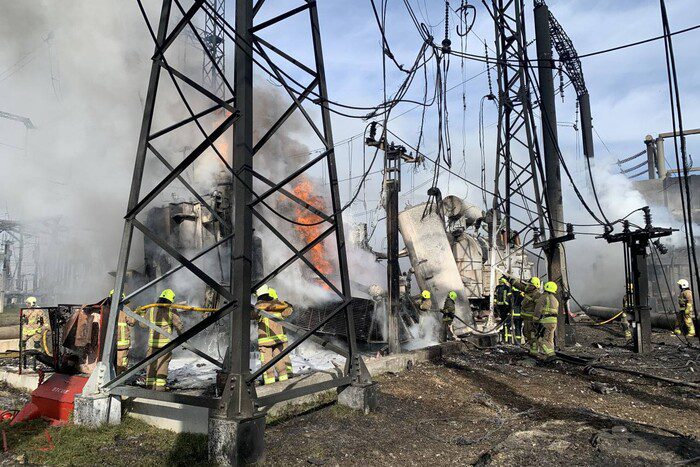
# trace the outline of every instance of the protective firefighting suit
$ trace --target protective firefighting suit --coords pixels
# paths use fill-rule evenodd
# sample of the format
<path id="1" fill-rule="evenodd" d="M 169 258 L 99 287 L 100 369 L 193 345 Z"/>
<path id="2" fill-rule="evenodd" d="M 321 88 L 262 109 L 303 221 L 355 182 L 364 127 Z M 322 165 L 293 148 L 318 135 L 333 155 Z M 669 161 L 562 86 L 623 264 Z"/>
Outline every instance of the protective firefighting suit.
<path id="1" fill-rule="evenodd" d="M 37 350 L 49 353 L 50 343 L 45 342 L 48 330 L 50 329 L 48 318 L 41 308 L 24 309 L 22 316 L 23 320 L 22 327 L 22 340 L 24 343 L 24 348 L 28 350 Z"/>
<path id="2" fill-rule="evenodd" d="M 261 365 L 271 360 L 277 355 L 284 351 L 287 346 L 288 338 L 283 327 L 280 323 L 273 320 L 258 313 L 254 313 L 254 317 L 258 322 L 258 344 L 260 353 Z M 264 311 L 272 315 L 279 320 L 284 320 L 292 314 L 293 310 L 292 306 L 286 302 L 271 298 L 267 295 L 259 297 L 254 309 L 257 311 Z M 263 374 L 263 380 L 264 384 L 270 384 L 275 382 L 275 372 L 277 372 L 277 381 L 286 381 L 289 377 L 293 376 L 293 369 L 290 357 L 287 355 L 281 359 L 271 368 Z"/>
<path id="3" fill-rule="evenodd" d="M 686 288 L 681 290 L 678 298 L 679 310 L 676 315 L 676 319 L 675 323 L 674 332 L 679 335 L 682 333 L 681 328 L 683 322 L 685 324 L 686 336 L 691 337 L 695 336 L 695 330 L 693 320 L 693 297 L 690 288 Z"/>
<path id="4" fill-rule="evenodd" d="M 128 366 L 129 352 L 131 348 L 131 327 L 133 327 L 135 323 L 135 319 L 128 316 L 122 311 L 120 310 L 117 325 L 118 325 L 117 338 L 117 351 L 116 370 L 117 374 L 120 374 L 126 370 Z"/>
<path id="5" fill-rule="evenodd" d="M 521 316 L 523 324 L 523 339 L 526 344 L 529 344 L 529 350 L 532 355 L 537 355 L 537 343 L 536 330 L 533 324 L 533 315 L 536 303 L 542 293 L 539 288 L 531 283 L 518 280 L 513 280 L 511 283 L 522 292 L 523 298 L 521 308 Z"/>
<path id="6" fill-rule="evenodd" d="M 523 329 L 522 308 L 522 304 L 524 297 L 523 292 L 514 286 L 512 288 L 512 322 L 514 342 L 518 344 L 524 344 Z"/>
<path id="7" fill-rule="evenodd" d="M 455 315 L 456 307 L 455 302 L 452 298 L 448 296 L 445 300 L 441 312 L 443 316 L 442 320 L 443 324 L 441 335 L 441 340 L 445 341 L 449 338 L 454 338 L 453 322 Z"/>
<path id="8" fill-rule="evenodd" d="M 115 365 L 117 374 L 120 374 L 126 370 L 128 366 L 128 360 L 131 347 L 131 328 L 135 325 L 136 321 L 135 319 L 128 316 L 123 311 L 123 305 L 120 305 L 119 310 L 119 315 L 117 323 L 117 337 L 116 346 L 117 352 Z M 113 293 L 112 290 L 108 298 L 105 299 L 102 305 L 105 310 L 110 310 Z"/>
<path id="9" fill-rule="evenodd" d="M 510 327 L 511 321 L 511 301 L 512 293 L 511 286 L 505 282 L 501 282 L 496 287 L 494 291 L 494 300 L 495 310 L 502 324 L 502 333 L 503 341 L 507 342 L 511 341 Z"/>
<path id="10" fill-rule="evenodd" d="M 421 312 L 427 312 L 432 310 L 432 300 L 429 298 L 425 298 L 421 297 L 416 301 L 416 305 Z"/>
<path id="11" fill-rule="evenodd" d="M 555 332 L 557 324 L 557 318 L 559 306 L 559 302 L 554 293 L 545 292 L 540 295 L 535 304 L 533 315 L 533 323 L 538 324 L 539 330 L 537 345 L 538 354 L 545 357 L 550 357 L 555 355 Z"/>
<path id="12" fill-rule="evenodd" d="M 154 307 L 145 311 L 150 322 L 159 327 L 171 335 L 175 331 L 179 334 L 183 332 L 183 324 L 178 314 L 172 310 L 169 306 L 163 307 Z M 160 391 L 165 390 L 167 382 L 168 368 L 172 356 L 169 352 L 162 355 L 148 365 L 146 377 L 146 387 Z M 165 335 L 159 333 L 149 328 L 148 350 L 147 355 L 148 357 L 169 343 L 170 339 Z M 162 296 L 156 303 L 169 305 L 174 302 Z"/>

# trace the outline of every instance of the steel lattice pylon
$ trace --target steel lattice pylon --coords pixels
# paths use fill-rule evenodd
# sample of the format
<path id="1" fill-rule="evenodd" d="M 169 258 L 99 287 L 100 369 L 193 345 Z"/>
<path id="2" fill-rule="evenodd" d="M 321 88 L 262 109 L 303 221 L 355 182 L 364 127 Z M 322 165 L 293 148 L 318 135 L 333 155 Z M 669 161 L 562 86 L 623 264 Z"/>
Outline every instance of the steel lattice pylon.
<path id="1" fill-rule="evenodd" d="M 368 384 L 370 379 L 356 346 L 342 217 L 330 113 L 325 103 L 328 99 L 317 9 L 315 1 L 304 1 L 297 7 L 255 24 L 254 20 L 265 0 L 236 0 L 236 25 L 228 24 L 219 6 L 224 1 L 195 0 L 183 7 L 183 0 L 163 0 L 158 27 L 152 26 L 141 0 L 137 1 L 155 44 L 155 48 L 116 276 L 114 297 L 122 297 L 135 228 L 166 252 L 179 265 L 111 305 L 100 369 L 94 372 L 85 393 L 151 398 L 207 407 L 211 409 L 210 429 L 214 420 L 241 420 L 260 419 L 261 409 L 282 401 L 336 387 Z M 223 306 L 117 377 L 115 370 L 117 317 L 120 305 L 183 268 L 189 271 L 223 298 Z M 254 372 L 250 370 L 250 347 L 251 293 L 298 262 L 303 262 L 337 297 L 337 306 L 313 328 L 305 332 L 284 321 L 283 326 L 302 334 L 288 348 Z M 179 180 L 220 223 L 224 235 L 214 244 L 187 258 L 136 218 L 175 180 Z M 222 368 L 228 375 L 220 398 L 204 397 L 151 391 L 124 384 L 148 364 L 180 345 Z M 346 371 L 329 381 L 295 388 L 262 397 L 256 395 L 255 380 L 305 340 L 313 340 L 346 357 Z M 326 149 L 280 180 L 270 180 L 257 170 L 254 157 L 270 140 L 296 111 L 301 113 L 304 121 Z M 182 177 L 183 172 L 206 151 L 214 151 L 233 178 L 233 203 L 230 216 L 220 216 Z M 273 197 L 284 197 L 322 219 L 323 232 L 300 248 L 296 247 L 261 213 Z M 230 99 L 197 83 L 167 61 L 166 52 L 185 28 L 191 29 Z M 281 85 L 292 103 L 255 142 L 253 130 L 253 67 L 254 63 Z M 259 36 L 260 32 L 274 25 L 284 26 L 287 19 L 307 15 L 314 63 L 309 66 Z M 259 221 L 256 229 L 268 229 L 290 250 L 289 258 L 259 281 L 252 279 L 253 218 Z M 283 188 L 318 164 L 325 164 L 330 185 L 330 212 L 323 212 Z M 161 74 L 168 76 L 189 113 L 188 117 L 157 131 L 152 130 Z M 233 87 L 227 80 L 213 50 L 205 46 L 206 40 L 193 24 L 196 15 L 204 15 L 215 30 L 235 43 L 235 66 Z M 199 138 L 188 145 L 194 148 L 181 162 L 172 167 L 153 145 L 154 141 L 190 124 L 197 125 Z M 226 315 L 231 315 L 226 361 L 220 362 L 194 347 L 190 340 Z M 193 262 L 214 249 L 227 244 L 231 250 L 230 283 L 225 287 Z M 337 284 L 315 266 L 306 256 L 309 251 L 327 238 L 334 238 L 337 255 Z M 327 342 L 315 333 L 341 312 L 345 315 L 348 341 L 347 348 Z M 145 195 L 141 195 L 146 159 L 154 156 L 164 164 L 169 173 Z M 185 85 L 213 103 L 203 111 L 195 112 L 182 89 Z M 233 133 L 233 154 L 231 162 L 214 145 L 219 137 L 231 129 Z M 210 133 L 205 130 L 200 120 L 221 109 L 227 113 Z M 275 59 L 308 75 L 308 84 L 295 80 Z M 152 329 L 159 330 L 154 324 L 125 308 L 126 313 Z M 310 105 L 319 110 L 321 125 L 317 124 L 309 114 Z M 171 14 L 176 7 L 183 19 L 171 26 Z M 254 192 L 254 181 L 267 186 L 263 193 Z M 224 218 L 232 218 L 232 225 Z"/>
<path id="2" fill-rule="evenodd" d="M 223 24 L 215 19 L 213 15 L 206 15 L 203 36 L 205 45 L 208 49 L 209 54 L 204 53 L 203 60 L 203 79 L 205 87 L 221 98 L 225 98 L 225 90 L 223 78 L 225 71 L 225 36 L 223 30 Z M 221 18 L 225 18 L 225 0 L 210 0 L 212 10 L 216 13 L 216 17 Z"/>
<path id="3" fill-rule="evenodd" d="M 526 46 L 523 10 L 523 0 L 494 0 L 489 4 L 482 0 L 495 24 L 496 54 L 498 77 L 498 102 L 499 106 L 497 152 L 494 192 L 491 243 L 495 245 L 496 233 L 504 230 L 508 239 L 512 239 L 515 234 L 537 228 L 540 233 L 544 233 L 547 216 L 546 200 L 540 187 L 544 184 L 543 171 L 531 101 L 531 81 L 526 69 L 528 61 Z M 500 262 L 494 257 L 491 262 L 497 266 L 491 268 L 491 284 L 494 284 L 494 275 L 497 268 L 508 269 L 511 241 L 505 241 L 506 254 L 504 260 Z M 529 223 L 521 222 L 511 215 L 514 197 L 523 201 L 521 207 L 529 217 Z M 518 159 L 518 148 L 527 156 Z M 516 228 L 511 225 L 514 220 L 521 224 Z M 538 213 L 533 218 L 532 212 Z M 499 215 L 504 218 L 499 222 Z"/>

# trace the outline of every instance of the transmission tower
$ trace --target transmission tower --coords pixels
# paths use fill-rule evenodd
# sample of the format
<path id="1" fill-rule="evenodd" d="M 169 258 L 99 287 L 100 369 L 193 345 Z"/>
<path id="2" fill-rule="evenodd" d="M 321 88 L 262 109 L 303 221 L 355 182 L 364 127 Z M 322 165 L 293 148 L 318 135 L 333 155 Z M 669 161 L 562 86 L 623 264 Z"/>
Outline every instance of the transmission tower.
<path id="1" fill-rule="evenodd" d="M 221 98 L 225 98 L 225 91 L 223 78 L 225 71 L 225 37 L 222 23 L 207 15 L 205 18 L 203 39 L 208 52 L 203 55 L 203 80 L 205 87 Z M 210 0 L 209 3 L 213 11 L 216 11 L 216 17 L 225 18 L 225 0 Z"/>
<path id="2" fill-rule="evenodd" d="M 539 187 L 544 184 L 543 171 L 531 102 L 530 79 L 525 66 L 528 62 L 526 46 L 523 10 L 523 0 L 493 0 L 490 5 L 483 1 L 494 22 L 497 67 L 498 73 L 498 103 L 499 109 L 497 147 L 493 208 L 491 220 L 491 290 L 496 282 L 496 270 L 510 270 L 510 257 L 533 242 L 535 236 L 528 242 L 513 241 L 532 229 L 543 234 L 547 217 L 546 200 Z M 513 199 L 518 199 L 524 211 L 520 214 L 528 216 L 529 222 L 518 220 L 512 213 Z M 495 247 L 499 233 L 506 233 L 502 237 L 505 244 L 505 257 L 497 257 Z"/>
<path id="3" fill-rule="evenodd" d="M 122 297 L 134 234 L 136 230 L 164 250 L 179 265 L 111 304 L 101 361 L 76 404 L 76 423 L 97 424 L 117 420 L 120 395 L 209 407 L 209 453 L 212 464 L 241 465 L 260 461 L 264 457 L 263 440 L 266 409 L 279 402 L 337 387 L 340 391 L 339 400 L 352 404 L 362 400 L 365 409 L 372 405 L 375 389 L 357 349 L 334 148 L 317 7 L 315 1 L 304 1 L 297 7 L 256 22 L 265 0 L 235 0 L 235 25 L 231 25 L 211 0 L 196 0 L 186 9 L 179 0 L 163 0 L 157 27 L 152 26 L 141 0 L 137 0 L 153 39 L 155 48 L 117 270 L 113 297 Z M 120 306 L 184 268 L 220 295 L 224 303 L 220 308 L 117 376 L 114 369 L 117 322 Z M 335 295 L 334 308 L 306 332 L 283 320 L 280 324 L 300 334 L 282 353 L 252 372 L 250 365 L 251 294 L 261 286 L 281 274 L 290 274 L 289 266 L 302 263 Z M 226 235 L 212 245 L 189 257 L 168 244 L 165 238 L 142 223 L 137 216 L 178 179 L 221 224 Z M 221 367 L 225 376 L 220 398 L 158 392 L 126 384 L 149 363 L 180 346 Z M 256 379 L 306 340 L 312 340 L 347 358 L 343 373 L 327 381 L 305 385 L 298 385 L 263 397 L 256 394 Z M 265 170 L 272 162 L 268 156 L 264 165 L 254 162 L 265 146 L 293 114 L 299 113 L 311 131 L 326 149 L 297 168 L 285 172 L 281 180 L 271 180 Z M 234 195 L 230 217 L 234 223 L 227 223 L 182 176 L 184 171 L 206 153 L 216 155 L 232 178 Z M 191 29 L 231 98 L 227 99 L 201 85 L 167 61 L 169 48 L 186 27 Z M 254 141 L 253 114 L 253 63 L 281 86 L 291 103 L 276 121 Z M 281 197 L 318 217 L 322 232 L 299 248 L 269 218 L 284 217 L 270 205 Z M 289 249 L 289 257 L 258 281 L 252 277 L 254 218 L 256 232 L 267 231 Z M 225 37 L 235 43 L 233 86 L 228 82 L 218 61 L 193 23 L 196 15 L 205 15 Z M 307 16 L 313 64 L 306 64 L 262 37 L 270 27 L 277 31 L 287 25 L 300 35 L 298 18 Z M 314 169 L 324 170 L 330 183 L 328 212 L 303 200 L 285 188 Z M 194 347 L 191 339 L 229 314 L 228 349 L 222 362 Z M 158 113 L 157 96 L 168 95 L 159 83 L 162 75 L 170 80 L 190 115 L 154 131 L 152 122 L 167 119 L 170 115 Z M 229 283 L 224 285 L 194 262 L 221 246 L 230 252 Z M 190 127 L 188 146 L 194 148 L 178 163 L 172 166 L 155 146 L 163 139 L 178 135 L 177 143 L 166 147 L 183 147 L 183 135 L 178 130 Z M 323 273 L 308 257 L 308 252 L 328 238 L 337 267 L 334 274 Z M 318 330 L 338 316 L 345 316 L 347 346 L 331 343 L 317 335 Z M 168 174 L 144 195 L 141 194 L 147 160 L 154 157 L 162 162 Z M 218 150 L 216 140 L 233 130 L 233 156 Z M 209 103 L 197 112 L 182 88 L 186 86 Z M 220 109 L 226 113 L 212 129 L 201 123 Z M 125 307 L 126 314 L 160 333 L 169 334 Z M 273 155 L 272 164 L 290 159 L 284 150 Z M 171 26 L 171 12 L 176 8 L 183 18 Z M 261 311 L 261 315 L 277 321 L 276 317 Z"/>

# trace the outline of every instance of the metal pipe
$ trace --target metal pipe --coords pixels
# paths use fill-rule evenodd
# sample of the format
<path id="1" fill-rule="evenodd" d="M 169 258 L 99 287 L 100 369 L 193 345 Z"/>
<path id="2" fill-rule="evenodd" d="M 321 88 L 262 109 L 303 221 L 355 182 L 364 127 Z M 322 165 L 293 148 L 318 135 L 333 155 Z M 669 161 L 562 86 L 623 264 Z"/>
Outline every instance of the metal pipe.
<path id="1" fill-rule="evenodd" d="M 588 316 L 603 319 L 610 319 L 621 311 L 620 309 L 600 306 L 591 306 L 583 305 L 583 310 Z M 650 313 L 650 322 L 652 327 L 656 328 L 672 330 L 674 328 L 675 318 L 674 314 L 656 313 Z"/>
<path id="2" fill-rule="evenodd" d="M 667 176 L 667 172 L 665 156 L 664 143 L 664 138 L 660 135 L 656 141 L 656 163 L 658 174 L 660 179 L 665 179 Z"/>
<path id="3" fill-rule="evenodd" d="M 654 139 L 650 134 L 645 137 L 648 171 L 648 178 L 651 180 L 655 179 L 656 171 L 655 167 L 656 163 L 656 157 L 654 145 Z"/>

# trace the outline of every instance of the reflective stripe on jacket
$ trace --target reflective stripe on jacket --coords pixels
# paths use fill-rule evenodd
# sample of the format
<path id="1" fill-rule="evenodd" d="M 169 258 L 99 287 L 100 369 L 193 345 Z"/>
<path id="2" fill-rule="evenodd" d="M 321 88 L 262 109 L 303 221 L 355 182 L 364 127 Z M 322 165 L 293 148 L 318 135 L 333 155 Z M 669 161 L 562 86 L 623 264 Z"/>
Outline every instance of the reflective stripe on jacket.
<path id="1" fill-rule="evenodd" d="M 494 289 L 494 294 L 495 304 L 504 306 L 510 304 L 509 298 L 512 294 L 509 286 L 504 284 L 500 284 Z"/>
<path id="2" fill-rule="evenodd" d="M 533 316 L 534 319 L 542 324 L 549 324 L 557 322 L 557 318 L 559 306 L 559 303 L 555 295 L 548 293 L 544 293 L 539 298 L 536 304 Z"/>
<path id="3" fill-rule="evenodd" d="M 149 321 L 162 329 L 169 334 L 172 335 L 174 329 L 181 333 L 182 329 L 182 324 L 179 316 L 170 309 L 170 307 L 154 307 L 149 310 Z M 152 348 L 161 348 L 168 344 L 170 340 L 168 336 L 159 333 L 149 328 L 149 340 L 148 345 Z"/>
<path id="4" fill-rule="evenodd" d="M 258 326 L 258 345 L 266 347 L 288 342 L 288 339 L 283 327 L 280 323 L 261 314 L 257 314 Z M 287 302 L 276 300 L 269 301 L 258 301 L 255 306 L 255 310 L 264 311 L 280 320 L 284 320 L 292 314 L 293 308 Z"/>

